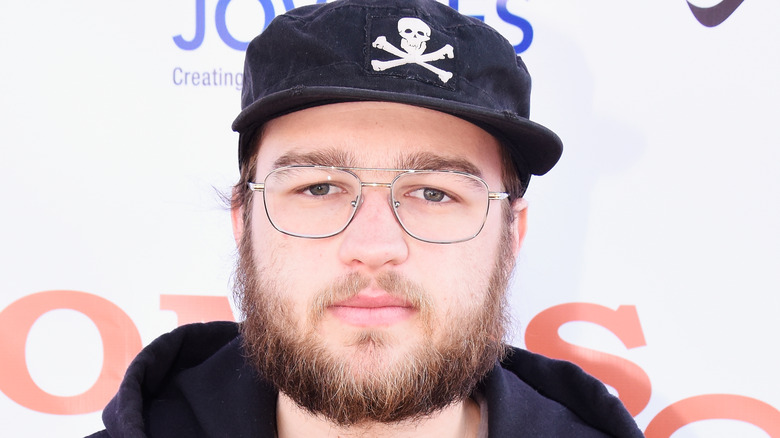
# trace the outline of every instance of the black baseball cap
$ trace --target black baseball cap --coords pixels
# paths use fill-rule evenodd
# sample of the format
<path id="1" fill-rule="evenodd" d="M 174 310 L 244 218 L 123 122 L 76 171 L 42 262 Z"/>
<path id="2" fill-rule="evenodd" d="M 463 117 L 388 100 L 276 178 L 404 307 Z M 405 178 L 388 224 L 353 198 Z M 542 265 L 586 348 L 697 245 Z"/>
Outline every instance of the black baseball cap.
<path id="1" fill-rule="evenodd" d="M 239 167 L 243 166 L 250 157 L 252 138 L 259 127 L 273 118 L 305 108 L 333 103 L 356 101 L 384 101 L 402 103 L 433 109 L 460 117 L 482 127 L 498 137 L 509 151 L 521 179 L 526 183 L 530 174 L 541 175 L 549 171 L 559 159 L 562 152 L 562 143 L 557 135 L 545 127 L 529 120 L 531 80 L 527 68 L 510 43 L 493 28 L 434 0 L 338 0 L 330 3 L 299 7 L 275 18 L 262 33 L 250 42 L 246 52 L 242 96 L 242 110 L 231 127 L 239 133 Z"/>

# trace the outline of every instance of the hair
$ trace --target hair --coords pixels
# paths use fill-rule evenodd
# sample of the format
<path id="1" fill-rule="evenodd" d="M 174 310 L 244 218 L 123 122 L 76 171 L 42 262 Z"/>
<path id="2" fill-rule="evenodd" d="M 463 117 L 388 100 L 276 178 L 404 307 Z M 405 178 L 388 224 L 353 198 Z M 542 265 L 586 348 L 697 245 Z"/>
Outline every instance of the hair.
<path id="1" fill-rule="evenodd" d="M 246 228 L 251 222 L 251 207 L 253 198 L 252 193 L 247 184 L 253 181 L 257 168 L 257 155 L 259 148 L 259 142 L 264 131 L 265 124 L 256 130 L 251 136 L 249 143 L 251 146 L 251 150 L 246 152 L 240 157 L 239 168 L 240 171 L 239 180 L 233 187 L 230 202 L 231 211 L 243 208 L 242 216 L 242 220 Z"/>

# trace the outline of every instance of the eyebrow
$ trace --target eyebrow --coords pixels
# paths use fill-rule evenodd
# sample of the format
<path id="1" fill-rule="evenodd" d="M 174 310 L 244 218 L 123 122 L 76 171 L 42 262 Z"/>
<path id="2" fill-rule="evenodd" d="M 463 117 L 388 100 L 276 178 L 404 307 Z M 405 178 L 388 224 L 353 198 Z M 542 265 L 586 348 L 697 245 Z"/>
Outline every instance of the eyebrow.
<path id="1" fill-rule="evenodd" d="M 336 149 L 327 149 L 322 151 L 302 152 L 289 152 L 282 155 L 274 161 L 273 166 L 274 169 L 281 167 L 297 165 L 313 165 L 339 167 L 354 167 L 354 160 L 352 156 L 344 151 Z"/>
<path id="2" fill-rule="evenodd" d="M 428 152 L 418 152 L 405 157 L 398 162 L 399 168 L 421 170 L 450 170 L 459 171 L 482 177 L 482 172 L 475 164 L 465 158 L 445 156 L 435 154 Z"/>
<path id="3" fill-rule="evenodd" d="M 395 164 L 395 169 L 426 170 L 450 170 L 459 171 L 482 177 L 482 172 L 475 164 L 464 158 L 438 155 L 430 152 L 422 151 L 399 157 Z M 307 152 L 289 152 L 281 156 L 274 161 L 273 168 L 297 165 L 313 165 L 339 167 L 362 167 L 356 165 L 357 161 L 353 154 L 335 148 L 321 151 Z"/>

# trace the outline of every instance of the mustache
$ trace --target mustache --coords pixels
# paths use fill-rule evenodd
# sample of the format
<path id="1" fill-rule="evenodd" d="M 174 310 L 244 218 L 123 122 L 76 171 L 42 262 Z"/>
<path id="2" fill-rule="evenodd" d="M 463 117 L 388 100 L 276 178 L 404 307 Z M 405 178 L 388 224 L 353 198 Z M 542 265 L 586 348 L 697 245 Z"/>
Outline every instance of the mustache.
<path id="1" fill-rule="evenodd" d="M 353 272 L 337 279 L 316 294 L 310 310 L 310 321 L 317 322 L 323 317 L 327 308 L 345 300 L 355 297 L 363 290 L 373 285 L 392 296 L 406 301 L 427 321 L 432 310 L 433 305 L 429 295 L 423 286 L 407 278 L 396 272 L 385 272 L 374 277 L 370 277 L 361 273 Z"/>

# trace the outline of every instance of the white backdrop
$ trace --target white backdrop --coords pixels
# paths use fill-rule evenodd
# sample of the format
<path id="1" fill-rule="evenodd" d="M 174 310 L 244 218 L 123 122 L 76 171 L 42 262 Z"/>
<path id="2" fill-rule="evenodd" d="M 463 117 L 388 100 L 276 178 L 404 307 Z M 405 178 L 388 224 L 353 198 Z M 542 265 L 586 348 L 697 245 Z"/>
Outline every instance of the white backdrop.
<path id="1" fill-rule="evenodd" d="M 549 0 L 464 0 L 448 2 L 464 13 L 482 16 L 517 45 L 534 78 L 532 117 L 560 133 L 566 148 L 560 164 L 546 176 L 532 180 L 528 194 L 530 227 L 511 291 L 516 345 L 577 361 L 610 385 L 631 406 L 640 427 L 653 437 L 780 437 L 780 353 L 778 349 L 780 298 L 780 103 L 780 4 L 767 1 L 707 0 L 652 2 Z M 269 0 L 43 1 L 0 4 L 0 195 L 3 205 L 0 233 L 0 425 L 4 436 L 80 436 L 101 428 L 100 411 L 136 349 L 185 321 L 230 316 L 226 306 L 235 251 L 227 212 L 217 195 L 237 179 L 236 136 L 228 127 L 239 110 L 238 81 L 243 55 L 239 47 L 263 28 L 266 17 L 313 1 Z"/>

